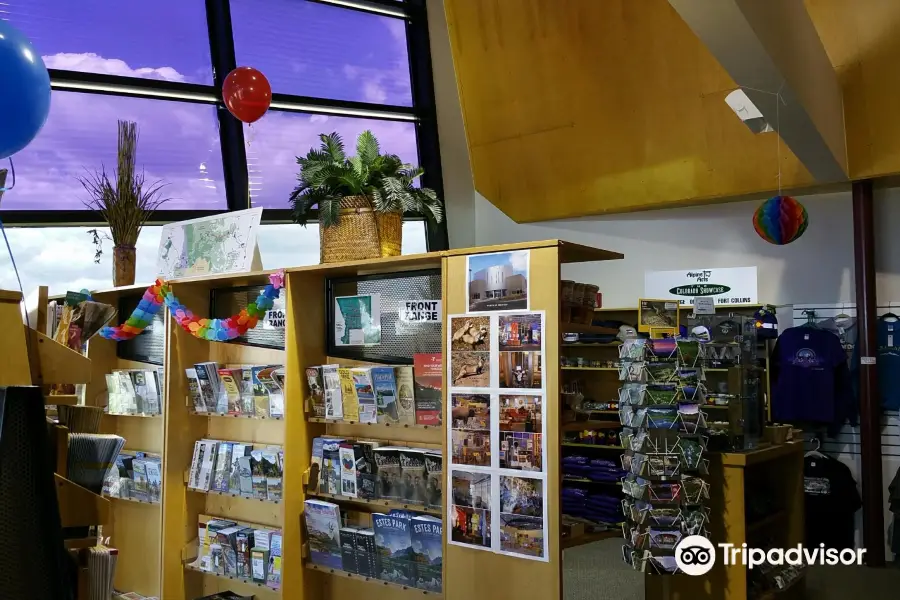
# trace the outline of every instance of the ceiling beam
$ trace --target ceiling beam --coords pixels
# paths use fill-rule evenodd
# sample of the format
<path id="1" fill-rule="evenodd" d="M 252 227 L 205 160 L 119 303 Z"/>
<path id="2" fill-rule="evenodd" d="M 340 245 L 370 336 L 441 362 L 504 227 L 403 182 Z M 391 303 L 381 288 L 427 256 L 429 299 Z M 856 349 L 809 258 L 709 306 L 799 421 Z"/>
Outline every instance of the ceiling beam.
<path id="1" fill-rule="evenodd" d="M 745 93 L 764 118 L 818 182 L 846 181 L 848 173 L 841 86 L 802 0 L 667 0 Z"/>

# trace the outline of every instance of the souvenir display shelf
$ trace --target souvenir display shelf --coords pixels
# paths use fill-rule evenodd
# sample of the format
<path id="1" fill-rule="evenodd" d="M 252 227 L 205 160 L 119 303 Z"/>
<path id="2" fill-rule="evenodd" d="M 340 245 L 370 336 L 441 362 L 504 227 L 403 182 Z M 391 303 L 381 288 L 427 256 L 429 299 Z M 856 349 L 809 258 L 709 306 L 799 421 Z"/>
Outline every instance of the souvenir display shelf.
<path id="1" fill-rule="evenodd" d="M 160 574 L 162 504 L 110 497 L 111 521 L 103 527 L 102 534 L 111 547 L 119 549 L 114 584 L 116 589 L 134 592 L 150 597 L 161 595 Z M 153 418 L 136 415 L 103 415 L 100 432 L 118 435 L 126 439 L 124 451 L 144 451 L 165 456 L 163 442 L 167 407 L 163 406 L 161 415 Z M 157 369 L 158 365 L 122 359 L 117 356 L 116 342 L 95 336 L 88 342 L 88 355 L 91 359 L 91 381 L 84 388 L 85 405 L 106 407 L 108 396 L 105 376 L 116 369 Z M 118 307 L 120 297 L 142 293 L 143 289 L 136 286 L 94 293 L 93 297 L 96 301 Z"/>
<path id="2" fill-rule="evenodd" d="M 804 540 L 803 442 L 789 442 L 752 451 L 737 453 L 707 453 L 710 463 L 708 476 L 710 495 L 708 503 L 710 514 L 708 528 L 712 540 L 726 540 L 738 547 L 744 542 L 753 547 L 793 548 Z M 740 565 L 723 566 L 718 559 L 712 570 L 704 577 L 677 576 L 671 577 L 649 576 L 645 578 L 645 600 L 691 600 L 695 598 L 718 598 L 722 600 L 791 600 L 805 598 L 805 572 L 784 591 L 755 589 L 750 579 L 747 567 Z M 763 511 L 753 509 L 751 497 L 763 495 L 768 503 Z"/>
<path id="3" fill-rule="evenodd" d="M 0 290 L 0 325 L 7 334 L 4 359 L 0 365 L 0 386 L 39 386 L 45 388 L 52 384 L 84 384 L 91 381 L 91 361 L 79 353 L 58 343 L 42 333 L 46 324 L 46 311 L 40 311 L 34 329 L 22 324 L 22 295 L 15 291 Z M 61 524 L 62 528 L 104 526 L 113 518 L 109 501 L 67 479 L 68 428 L 58 425 L 48 428 L 48 440 L 56 447 L 55 478 Z M 84 558 L 86 549 L 99 543 L 96 535 L 82 538 L 65 540 L 65 546 L 76 558 L 79 565 L 79 587 L 75 595 L 76 600 L 88 600 L 90 593 Z M 45 396 L 45 403 L 75 404 L 75 397 Z M 39 306 L 47 306 L 47 287 L 42 287 L 39 292 Z"/>
<path id="4" fill-rule="evenodd" d="M 327 355 L 326 283 L 329 279 L 440 268 L 445 316 L 467 312 L 466 255 L 529 249 L 530 309 L 545 311 L 547 441 L 548 500 L 552 508 L 559 497 L 561 424 L 558 369 L 560 345 L 558 281 L 562 264 L 623 258 L 621 254 L 552 240 L 287 269 L 285 273 L 286 323 L 286 350 L 202 340 L 188 334 L 166 315 L 165 388 L 161 418 L 104 416 L 104 430 L 124 436 L 127 448 L 161 452 L 163 464 L 161 505 L 115 502 L 115 524 L 108 527 L 111 545 L 120 549 L 116 587 L 171 600 L 188 600 L 228 589 L 264 600 L 276 598 L 331 600 L 360 597 L 382 600 L 423 595 L 422 591 L 307 566 L 307 547 L 302 521 L 313 438 L 325 434 L 385 440 L 400 444 L 440 448 L 447 469 L 446 423 L 441 427 L 403 427 L 326 422 L 305 412 L 309 392 L 305 374 L 306 367 L 331 363 L 354 366 L 366 364 Z M 447 545 L 445 532 L 443 564 L 444 597 L 452 600 L 540 598 L 562 599 L 560 513 L 551 510 L 547 529 L 549 537 L 549 562 L 537 562 Z M 185 481 L 195 441 L 204 437 L 282 445 L 285 457 L 282 501 L 266 502 L 225 494 L 198 493 L 187 489 Z M 248 419 L 193 414 L 185 369 L 204 361 L 247 364 L 278 363 L 286 366 L 284 419 Z M 191 569 L 198 547 L 197 524 L 203 515 L 281 528 L 283 535 L 282 582 L 279 590 Z M 212 290 L 266 285 L 270 272 L 191 278 L 172 282 L 172 291 L 180 302 L 202 315 L 208 311 Z M 114 342 L 95 337 L 88 345 L 92 376 L 85 393 L 86 404 L 105 406 L 105 374 L 116 368 L 146 365 L 116 358 Z M 98 300 L 114 304 L 124 294 L 142 294 L 145 288 L 137 286 L 93 293 Z M 378 505 L 325 497 L 365 519 Z M 491 578 L 471 577 L 474 572 L 491 573 Z M 447 514 L 446 494 L 441 514 Z"/>

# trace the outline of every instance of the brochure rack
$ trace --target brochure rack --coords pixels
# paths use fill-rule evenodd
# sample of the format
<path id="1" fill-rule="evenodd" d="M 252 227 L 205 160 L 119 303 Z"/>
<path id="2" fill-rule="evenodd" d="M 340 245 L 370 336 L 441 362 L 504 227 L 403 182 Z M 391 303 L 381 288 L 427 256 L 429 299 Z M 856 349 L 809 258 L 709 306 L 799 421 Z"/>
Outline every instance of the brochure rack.
<path id="1" fill-rule="evenodd" d="M 467 312 L 466 259 L 469 254 L 530 250 L 530 287 L 529 310 L 545 312 L 546 444 L 549 514 L 549 561 L 537 562 L 445 544 L 443 563 L 444 597 L 450 600 L 539 598 L 562 599 L 562 550 L 559 505 L 562 426 L 558 368 L 561 339 L 559 320 L 559 283 L 562 264 L 622 258 L 620 254 L 552 240 L 287 269 L 285 274 L 286 350 L 201 340 L 188 334 L 166 315 L 165 382 L 161 417 L 103 416 L 103 430 L 126 437 L 126 447 L 162 453 L 162 498 L 160 506 L 114 501 L 114 525 L 108 527 L 112 545 L 120 549 L 116 587 L 171 600 L 186 600 L 228 589 L 265 600 L 281 597 L 304 600 L 337 600 L 356 597 L 384 600 L 422 595 L 422 591 L 306 567 L 306 541 L 302 523 L 313 438 L 326 434 L 391 441 L 395 444 L 441 448 L 445 466 L 448 462 L 446 418 L 442 427 L 402 427 L 326 422 L 305 412 L 309 393 L 304 369 L 325 363 L 352 366 L 369 364 L 327 354 L 327 283 L 333 279 L 435 269 L 440 269 L 444 316 Z M 187 489 L 184 476 L 190 466 L 195 440 L 206 438 L 281 445 L 284 449 L 283 499 L 279 502 L 262 502 L 227 494 L 202 494 Z M 286 368 L 284 419 L 256 419 L 193 414 L 185 369 L 203 361 L 243 364 L 282 364 Z M 189 569 L 197 555 L 198 523 L 203 515 L 280 528 L 283 534 L 282 581 L 279 590 Z M 172 291 L 180 301 L 200 313 L 206 313 L 214 291 L 267 284 L 269 272 L 191 278 L 172 282 Z M 96 337 L 89 344 L 91 383 L 86 387 L 85 402 L 94 406 L 105 406 L 105 374 L 116 368 L 150 368 L 146 365 L 118 358 L 113 343 Z M 123 295 L 142 293 L 144 288 L 134 287 L 93 293 L 99 301 L 116 305 Z M 326 498 L 365 518 L 379 505 Z M 440 514 L 447 515 L 447 490 Z M 472 573 L 491 573 L 489 578 L 472 577 Z M 444 326 L 442 348 L 447 346 L 447 330 Z"/>
<path id="2" fill-rule="evenodd" d="M 84 356 L 56 342 L 39 331 L 22 325 L 21 312 L 22 297 L 19 292 L 0 290 L 0 327 L 8 334 L 4 360 L 0 365 L 0 386 L 45 386 L 57 383 L 88 383 L 91 379 L 91 361 Z M 63 528 L 75 527 L 102 526 L 110 522 L 111 516 L 110 504 L 107 500 L 67 479 L 68 431 L 66 427 L 55 425 L 49 429 L 48 440 L 56 450 L 55 479 L 61 524 Z M 66 548 L 79 555 L 87 548 L 97 544 L 96 536 L 65 540 Z M 45 404 L 76 404 L 75 396 L 45 396 Z M 87 600 L 89 593 L 86 583 L 87 576 L 79 577 L 79 588 L 76 595 L 77 600 Z M 41 295 L 46 305 L 46 288 L 42 288 Z M 44 324 L 36 323 L 39 330 Z"/>

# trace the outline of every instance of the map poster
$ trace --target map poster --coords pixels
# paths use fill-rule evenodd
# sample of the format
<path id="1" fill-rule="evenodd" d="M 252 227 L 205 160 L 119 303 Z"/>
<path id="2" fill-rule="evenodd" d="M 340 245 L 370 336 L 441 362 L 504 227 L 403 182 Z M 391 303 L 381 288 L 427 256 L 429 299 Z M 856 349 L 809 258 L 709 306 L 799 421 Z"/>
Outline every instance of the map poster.
<path id="1" fill-rule="evenodd" d="M 381 344 L 381 310 L 379 293 L 369 295 L 335 297 L 334 318 L 334 324 L 335 346 L 372 346 Z"/>
<path id="2" fill-rule="evenodd" d="M 253 208 L 245 210 L 224 213 L 212 216 L 172 223 L 163 226 L 159 248 L 157 268 L 159 276 L 165 280 L 204 275 L 248 272 L 253 270 L 254 255 L 257 248 L 257 238 L 263 208 Z"/>

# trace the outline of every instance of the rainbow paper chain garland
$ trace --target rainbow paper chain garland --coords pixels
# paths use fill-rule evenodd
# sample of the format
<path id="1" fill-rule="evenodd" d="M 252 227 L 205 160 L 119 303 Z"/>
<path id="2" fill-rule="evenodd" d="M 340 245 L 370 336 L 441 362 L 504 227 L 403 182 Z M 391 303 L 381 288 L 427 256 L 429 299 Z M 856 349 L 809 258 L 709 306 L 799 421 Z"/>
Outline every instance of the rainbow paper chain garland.
<path id="1" fill-rule="evenodd" d="M 259 318 L 272 308 L 284 285 L 284 273 L 280 271 L 268 276 L 270 281 L 261 292 L 258 298 L 239 313 L 225 319 L 197 318 L 192 311 L 178 301 L 168 283 L 158 280 L 146 290 L 137 307 L 123 324 L 115 327 L 103 327 L 98 334 L 105 339 L 120 341 L 132 339 L 138 335 L 148 326 L 163 304 L 167 306 L 172 316 L 183 329 L 195 337 L 212 341 L 228 341 L 243 335 L 257 325 Z"/>

